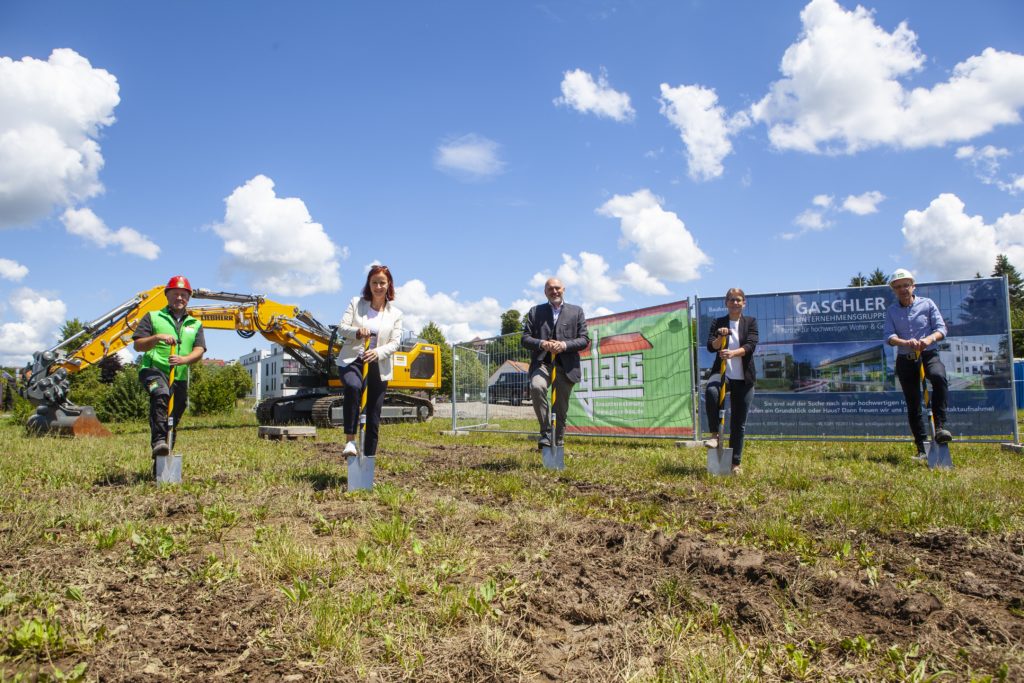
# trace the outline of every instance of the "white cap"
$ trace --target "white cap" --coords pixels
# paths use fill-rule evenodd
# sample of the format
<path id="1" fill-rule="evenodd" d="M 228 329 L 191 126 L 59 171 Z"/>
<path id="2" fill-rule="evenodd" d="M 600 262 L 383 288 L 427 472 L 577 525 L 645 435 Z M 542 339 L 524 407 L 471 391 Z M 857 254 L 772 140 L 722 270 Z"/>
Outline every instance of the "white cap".
<path id="1" fill-rule="evenodd" d="M 915 283 L 915 279 L 913 275 L 909 270 L 902 268 L 898 268 L 890 275 L 888 281 L 890 285 L 899 280 L 908 279 Z"/>

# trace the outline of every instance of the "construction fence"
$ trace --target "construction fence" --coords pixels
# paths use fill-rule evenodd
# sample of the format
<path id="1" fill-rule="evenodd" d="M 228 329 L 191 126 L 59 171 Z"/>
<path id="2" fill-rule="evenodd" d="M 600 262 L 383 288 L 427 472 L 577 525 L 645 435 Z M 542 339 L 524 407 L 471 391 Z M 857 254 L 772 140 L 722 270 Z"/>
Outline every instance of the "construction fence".
<path id="1" fill-rule="evenodd" d="M 689 301 L 681 301 L 588 320 L 591 345 L 581 356 L 581 378 L 574 388 L 567 417 L 568 435 L 611 435 L 656 438 L 693 438 L 695 417 L 693 396 L 694 380 L 692 373 L 694 351 Z M 486 429 L 538 434 L 539 429 L 530 395 L 529 377 L 530 351 L 522 346 L 520 333 L 516 333 L 453 346 L 452 430 Z"/>
<path id="2" fill-rule="evenodd" d="M 902 441 L 910 439 L 903 397 L 894 370 L 895 349 L 883 343 L 885 310 L 895 299 L 890 287 L 881 286 L 748 295 L 745 313 L 758 319 L 760 338 L 754 359 L 758 381 L 745 432 L 749 438 L 781 439 Z M 581 357 L 582 380 L 574 388 L 567 419 L 567 434 L 686 439 L 701 439 L 706 428 L 703 390 L 715 359 L 703 346 L 713 320 L 726 312 L 724 298 L 697 299 L 694 312 L 687 300 L 589 320 L 591 346 Z M 920 283 L 916 292 L 939 305 L 949 332 L 938 348 L 949 378 L 948 426 L 957 438 L 981 442 L 1019 440 L 1016 413 L 1018 402 L 1014 373 L 1007 284 L 1004 278 L 982 278 L 942 283 Z M 453 346 L 452 430 L 540 431 L 529 395 L 529 354 L 518 333 Z"/>

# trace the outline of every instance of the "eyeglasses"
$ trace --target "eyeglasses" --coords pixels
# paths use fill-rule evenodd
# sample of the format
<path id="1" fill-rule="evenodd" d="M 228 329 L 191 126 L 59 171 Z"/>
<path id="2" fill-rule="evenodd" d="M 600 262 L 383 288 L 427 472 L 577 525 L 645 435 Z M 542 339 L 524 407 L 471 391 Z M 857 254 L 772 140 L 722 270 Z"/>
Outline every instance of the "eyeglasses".
<path id="1" fill-rule="evenodd" d="M 729 298 L 727 301 L 730 303 L 743 303 L 744 299 L 740 298 L 734 298 Z"/>

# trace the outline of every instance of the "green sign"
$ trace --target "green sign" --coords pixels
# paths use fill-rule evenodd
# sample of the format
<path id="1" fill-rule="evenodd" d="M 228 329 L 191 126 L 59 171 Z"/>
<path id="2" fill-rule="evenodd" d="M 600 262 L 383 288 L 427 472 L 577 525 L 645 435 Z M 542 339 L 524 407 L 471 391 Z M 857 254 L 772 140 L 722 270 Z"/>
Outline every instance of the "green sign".
<path id="1" fill-rule="evenodd" d="M 694 432 L 691 389 L 692 371 L 690 310 L 687 300 L 588 320 L 591 343 L 589 349 L 581 354 L 581 379 L 572 393 L 567 419 L 567 432 L 578 434 L 619 434 L 633 436 L 692 436 Z"/>

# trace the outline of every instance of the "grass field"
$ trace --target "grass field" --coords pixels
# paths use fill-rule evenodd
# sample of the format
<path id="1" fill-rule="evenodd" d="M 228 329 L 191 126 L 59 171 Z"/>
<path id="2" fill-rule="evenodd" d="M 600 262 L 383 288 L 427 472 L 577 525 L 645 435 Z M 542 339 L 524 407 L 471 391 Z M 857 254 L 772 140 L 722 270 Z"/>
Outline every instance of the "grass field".
<path id="1" fill-rule="evenodd" d="M 146 425 L 112 425 L 113 439 L 27 438 L 19 425 L 0 419 L 0 680 L 302 680 L 445 681 L 1024 680 L 1024 480 L 1020 457 L 989 445 L 952 445 L 957 470 L 940 474 L 912 462 L 909 444 L 749 443 L 741 477 L 713 479 L 704 472 L 703 451 L 664 443 L 569 439 L 565 472 L 546 472 L 531 441 L 509 434 L 439 435 L 444 423 L 384 426 L 374 491 L 347 495 L 339 432 L 320 430 L 316 442 L 259 441 L 250 413 L 228 418 L 187 420 L 178 441 L 185 458 L 183 485 L 158 487 L 150 481 Z"/>

